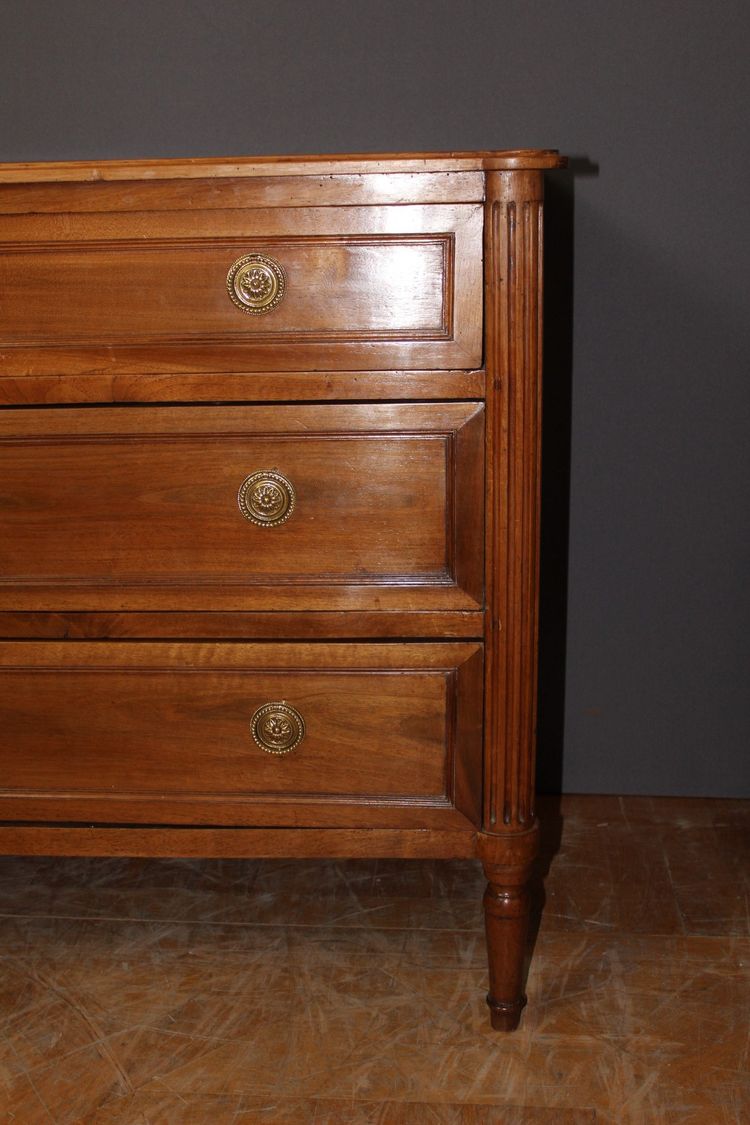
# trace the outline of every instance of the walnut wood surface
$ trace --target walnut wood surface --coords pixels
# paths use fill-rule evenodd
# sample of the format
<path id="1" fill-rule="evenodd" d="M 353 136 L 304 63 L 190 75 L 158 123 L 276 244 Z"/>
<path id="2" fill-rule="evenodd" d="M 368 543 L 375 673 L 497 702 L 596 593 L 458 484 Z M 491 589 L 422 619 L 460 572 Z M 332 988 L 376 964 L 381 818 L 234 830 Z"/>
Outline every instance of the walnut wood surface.
<path id="1" fill-rule="evenodd" d="M 415 858 L 449 859 L 473 857 L 476 851 L 476 835 L 471 829 L 456 830 L 393 828 L 342 829 L 280 828 L 194 828 L 133 826 L 117 827 L 98 825 L 82 826 L 0 825 L 0 855 L 110 856 L 210 858 Z"/>
<path id="2" fill-rule="evenodd" d="M 526 1004 L 524 970 L 531 901 L 529 884 L 532 872 L 532 865 L 539 846 L 538 825 L 534 825 L 522 832 L 507 833 L 503 836 L 482 834 L 478 837 L 478 848 L 487 882 L 483 900 L 489 969 L 489 991 L 486 999 L 490 1009 L 492 1026 L 497 1030 L 510 1031 L 517 1029 L 523 1008 Z"/>
<path id="3" fill-rule="evenodd" d="M 146 639 L 154 637 L 176 639 L 255 639 L 259 640 L 369 638 L 374 636 L 396 639 L 440 639 L 481 638 L 484 624 L 484 611 L 398 610 L 347 610 L 335 612 L 296 609 L 292 611 L 220 612 L 103 612 L 32 612 L 0 612 L 0 639 Z"/>
<path id="4" fill-rule="evenodd" d="M 91 403 L 128 403 L 244 401 L 269 402 L 331 401 L 367 399 L 398 400 L 479 399 L 485 396 L 484 370 L 468 371 L 377 371 L 173 373 L 138 370 L 123 374 L 100 370 L 87 373 L 62 374 L 52 371 L 44 374 L 4 375 L 0 368 L 0 405 Z"/>
<path id="5" fill-rule="evenodd" d="M 64 586 L 54 584 L 0 587 L 0 610 L 47 611 L 52 603 L 60 612 L 138 612 L 142 611 L 204 613 L 209 602 L 217 612 L 246 612 L 249 594 L 261 613 L 263 606 L 270 606 L 280 614 L 331 612 L 338 614 L 363 611 L 368 613 L 375 627 L 378 619 L 377 611 L 422 612 L 481 612 L 474 598 L 452 583 L 403 585 L 305 585 L 297 583 L 245 586 L 226 583 L 215 586 L 114 586 L 78 585 Z"/>
<path id="6" fill-rule="evenodd" d="M 55 373 L 144 370 L 230 371 L 288 369 L 478 367 L 481 362 L 481 207 L 478 203 L 422 206 L 222 209 L 184 211 L 0 214 L 0 352 L 6 377 L 45 373 L 52 361 Z M 227 272 L 237 258 L 259 252 L 278 260 L 287 278 L 281 304 L 262 315 L 247 315 L 227 296 Z"/>
<path id="7" fill-rule="evenodd" d="M 555 149 L 515 149 L 492 151 L 421 153 L 371 153 L 359 154 L 258 156 L 217 159 L 211 158 L 84 161 L 72 162 L 22 162 L 0 165 L 0 183 L 24 183 L 116 180 L 120 181 L 195 178 L 218 178 L 314 175 L 321 176 L 371 174 L 375 172 L 394 174 L 434 172 L 453 172 L 501 170 L 548 169 L 563 167 L 566 161 Z"/>
<path id="8" fill-rule="evenodd" d="M 409 587 L 413 608 L 419 608 L 419 587 L 456 587 L 455 608 L 482 601 L 482 560 L 474 545 L 481 539 L 481 506 L 462 502 L 481 490 L 483 475 L 483 405 L 471 404 L 304 406 L 123 410 L 19 410 L 0 414 L 0 604 L 8 607 L 92 609 L 91 588 L 97 588 L 104 609 L 129 608 L 128 591 L 140 592 L 155 609 L 185 605 L 212 610 L 217 587 L 242 610 L 280 608 L 274 592 L 304 585 L 331 586 L 329 608 L 341 603 L 347 586 L 370 587 L 369 606 L 376 609 L 381 586 Z M 260 527 L 243 517 L 237 502 L 238 489 L 248 475 L 264 468 L 282 473 L 296 489 L 296 503 L 290 519 L 276 527 Z"/>
<path id="9" fill-rule="evenodd" d="M 484 198 L 484 178 L 481 172 L 437 172 L 318 174 L 244 176 L 213 178 L 171 178 L 123 180 L 115 178 L 84 181 L 6 182 L 0 165 L 0 214 L 22 214 L 148 211 L 182 211 L 266 207 L 310 207 L 355 205 L 481 202 Z"/>
<path id="10" fill-rule="evenodd" d="M 487 578 L 487 694 L 485 828 L 493 832 L 522 830 L 533 824 L 533 756 L 536 712 L 541 356 L 541 222 L 542 176 L 537 173 L 495 173 L 488 177 L 486 240 L 488 415 L 488 461 L 494 468 L 488 479 Z"/>
<path id="11" fill-rule="evenodd" d="M 5 165 L 0 173 L 0 518 L 0 821 L 0 851 L 92 855 L 479 855 L 488 878 L 485 907 L 493 1027 L 512 1030 L 523 1007 L 523 954 L 528 921 L 528 878 L 537 840 L 533 793 L 539 503 L 542 172 L 565 164 L 551 149 L 496 152 Z M 234 258 L 252 251 L 271 253 L 287 270 L 288 293 L 273 313 L 255 318 L 236 310 L 225 293 L 225 275 Z M 296 513 L 278 529 L 254 529 L 236 510 L 236 489 L 258 467 L 287 472 L 298 492 Z M 256 706 L 282 698 L 305 711 L 309 733 L 287 759 L 272 759 L 253 743 L 248 724 Z"/>
<path id="12" fill-rule="evenodd" d="M 359 824 L 378 823 L 378 805 L 400 807 L 401 826 L 420 825 L 419 805 L 446 812 L 444 823 L 460 822 L 455 805 L 481 815 L 476 797 L 482 735 L 475 704 L 481 681 L 481 649 L 477 644 L 367 645 L 192 645 L 83 643 L 73 646 L 41 643 L 0 644 L 0 695 L 2 699 L 0 820 L 43 818 L 36 810 L 48 807 L 45 819 L 117 821 L 256 823 L 255 806 L 276 806 L 276 823 L 325 823 L 327 803 L 354 807 Z M 300 711 L 307 729 L 299 747 L 283 757 L 264 752 L 251 737 L 250 721 L 257 707 L 282 700 Z"/>
<path id="13" fill-rule="evenodd" d="M 496 1029 L 512 1030 L 517 1025 L 523 1005 L 522 970 L 529 911 L 528 881 L 537 839 L 534 812 L 540 460 L 541 350 L 542 177 L 540 172 L 488 173 L 485 227 L 485 277 L 488 465 L 486 561 L 487 601 L 486 627 L 484 832 L 479 843 L 489 883 L 484 898 L 491 986 L 488 1002 Z"/>

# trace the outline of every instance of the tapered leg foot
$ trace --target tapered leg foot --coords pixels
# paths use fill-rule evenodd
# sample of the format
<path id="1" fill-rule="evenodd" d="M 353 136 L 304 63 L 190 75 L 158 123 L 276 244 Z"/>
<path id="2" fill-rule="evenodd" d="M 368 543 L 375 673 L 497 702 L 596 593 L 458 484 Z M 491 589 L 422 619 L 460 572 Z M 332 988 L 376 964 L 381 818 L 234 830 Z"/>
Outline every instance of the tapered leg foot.
<path id="1" fill-rule="evenodd" d="M 491 1025 L 494 1030 L 508 1032 L 516 1030 L 519 1026 L 522 1009 L 526 1004 L 526 998 L 523 994 L 517 1003 L 508 1003 L 504 1004 L 497 1001 L 488 993 L 487 998 L 487 1003 L 490 1009 Z"/>
<path id="2" fill-rule="evenodd" d="M 488 882 L 483 898 L 490 984 L 487 1002 L 490 1009 L 492 1027 L 499 1031 L 513 1031 L 518 1027 L 522 1010 L 526 1003 L 524 991 L 524 971 L 530 908 L 529 882 L 532 864 L 538 848 L 538 833 L 535 826 L 524 833 L 480 837 L 480 855 Z"/>

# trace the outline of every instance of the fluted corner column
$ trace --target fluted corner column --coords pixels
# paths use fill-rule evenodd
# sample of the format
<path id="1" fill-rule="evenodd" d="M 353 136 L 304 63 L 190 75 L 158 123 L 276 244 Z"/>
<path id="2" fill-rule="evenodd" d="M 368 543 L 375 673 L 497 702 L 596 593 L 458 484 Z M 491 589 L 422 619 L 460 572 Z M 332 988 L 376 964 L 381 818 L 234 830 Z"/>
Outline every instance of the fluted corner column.
<path id="1" fill-rule="evenodd" d="M 530 902 L 528 886 L 532 864 L 539 846 L 534 807 L 534 767 L 537 688 L 541 384 L 542 218 L 543 177 L 540 171 L 511 171 L 486 174 L 485 249 L 485 348 L 487 383 L 487 530 L 486 707 L 483 827 L 478 848 L 488 882 L 484 902 L 490 975 L 489 1005 L 494 1028 L 511 1031 L 517 1026 L 524 1003 L 523 974 Z"/>

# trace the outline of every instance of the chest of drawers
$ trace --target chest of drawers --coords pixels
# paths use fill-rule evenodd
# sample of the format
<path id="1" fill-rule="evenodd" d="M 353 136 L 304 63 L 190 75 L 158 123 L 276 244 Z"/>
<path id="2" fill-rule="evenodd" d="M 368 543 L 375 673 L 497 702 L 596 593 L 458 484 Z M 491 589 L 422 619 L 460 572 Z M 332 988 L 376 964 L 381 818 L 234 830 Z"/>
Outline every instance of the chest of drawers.
<path id="1" fill-rule="evenodd" d="M 0 847 L 5 854 L 272 857 L 480 857 L 488 878 L 485 904 L 493 1027 L 512 1030 L 520 1017 L 529 874 L 537 843 L 533 796 L 537 596 L 542 174 L 562 163 L 554 151 L 19 165 L 0 166 Z"/>

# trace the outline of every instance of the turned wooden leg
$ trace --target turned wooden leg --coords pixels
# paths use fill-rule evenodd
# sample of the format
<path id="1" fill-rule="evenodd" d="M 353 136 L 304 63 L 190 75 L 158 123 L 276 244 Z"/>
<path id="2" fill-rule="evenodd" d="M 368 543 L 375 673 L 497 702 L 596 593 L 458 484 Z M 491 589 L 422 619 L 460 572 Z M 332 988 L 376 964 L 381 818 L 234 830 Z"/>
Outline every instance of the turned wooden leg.
<path id="1" fill-rule="evenodd" d="M 529 922 L 529 882 L 538 836 L 534 814 L 534 764 L 537 703 L 537 646 L 541 421 L 542 178 L 540 173 L 491 171 L 485 175 L 486 451 L 486 502 L 485 731 L 483 828 L 478 837 L 478 854 L 489 882 L 484 900 L 490 979 L 489 1003 L 493 1028 L 510 1031 L 517 1027 L 525 999 L 523 992 L 526 939 Z"/>
<path id="2" fill-rule="evenodd" d="M 530 907 L 529 883 L 533 860 L 538 850 L 538 831 L 536 825 L 530 830 L 516 834 L 480 837 L 480 855 L 488 882 L 483 899 L 489 969 L 489 991 L 487 997 L 493 1029 L 501 1031 L 513 1031 L 518 1027 L 522 1009 L 526 1003 L 524 992 L 524 974 Z"/>

